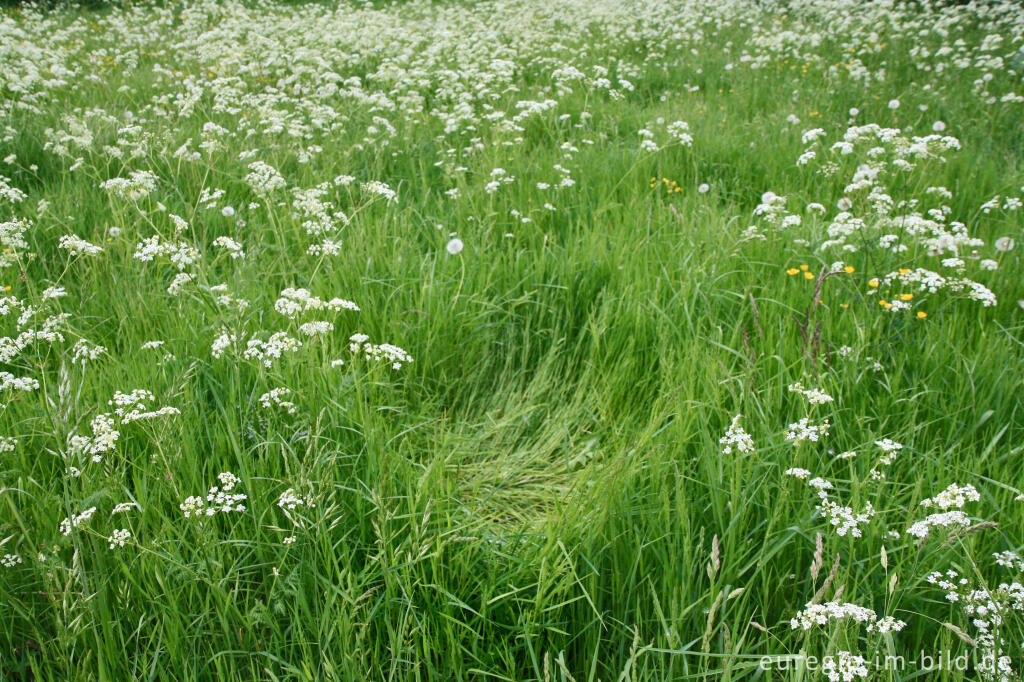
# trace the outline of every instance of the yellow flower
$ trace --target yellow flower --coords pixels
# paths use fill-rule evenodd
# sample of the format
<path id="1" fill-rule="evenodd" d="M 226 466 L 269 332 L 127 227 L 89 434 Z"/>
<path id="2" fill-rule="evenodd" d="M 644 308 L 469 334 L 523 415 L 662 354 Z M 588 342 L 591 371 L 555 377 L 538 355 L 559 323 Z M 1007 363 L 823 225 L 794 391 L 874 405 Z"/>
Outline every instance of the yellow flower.
<path id="1" fill-rule="evenodd" d="M 850 274 L 854 273 L 855 269 L 853 266 L 848 265 L 843 268 L 846 273 Z"/>
<path id="2" fill-rule="evenodd" d="M 900 294 L 900 299 L 903 301 L 909 301 L 913 299 L 914 295 L 911 293 Z"/>
<path id="3" fill-rule="evenodd" d="M 840 304 L 840 306 L 845 309 L 849 307 L 849 305 L 848 303 L 847 303 Z"/>
<path id="4" fill-rule="evenodd" d="M 911 270 L 907 268 L 902 268 L 898 270 L 900 274 L 906 274 L 910 272 L 911 272 Z"/>
<path id="5" fill-rule="evenodd" d="M 873 279 L 868 282 L 869 286 L 873 287 L 877 287 L 879 286 L 879 282 L 877 279 Z"/>
<path id="6" fill-rule="evenodd" d="M 791 275 L 789 276 L 796 275 L 799 271 L 799 269 L 795 268 L 791 268 L 786 270 L 786 274 Z"/>
<path id="7" fill-rule="evenodd" d="M 806 279 L 810 280 L 815 279 L 815 275 L 813 273 L 809 272 L 805 272 L 804 275 Z"/>
<path id="8" fill-rule="evenodd" d="M 801 264 L 803 265 L 800 265 L 800 269 L 805 271 L 809 269 L 809 266 L 805 264 Z"/>
<path id="9" fill-rule="evenodd" d="M 923 311 L 919 311 L 916 315 L 918 319 L 923 319 L 927 317 L 927 313 Z"/>

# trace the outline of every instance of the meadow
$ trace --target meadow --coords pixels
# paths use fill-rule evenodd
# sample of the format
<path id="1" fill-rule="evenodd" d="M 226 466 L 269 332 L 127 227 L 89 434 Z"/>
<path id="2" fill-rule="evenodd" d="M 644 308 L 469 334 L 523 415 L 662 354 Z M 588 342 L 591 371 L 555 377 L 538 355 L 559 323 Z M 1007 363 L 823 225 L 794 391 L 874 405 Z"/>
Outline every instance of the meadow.
<path id="1" fill-rule="evenodd" d="M 513 0 L 336 4 L 186 1 L 0 10 L 0 680 L 300 680 L 621 682 L 667 680 L 1019 680 L 1024 666 L 1024 8 L 1018 2 Z"/>

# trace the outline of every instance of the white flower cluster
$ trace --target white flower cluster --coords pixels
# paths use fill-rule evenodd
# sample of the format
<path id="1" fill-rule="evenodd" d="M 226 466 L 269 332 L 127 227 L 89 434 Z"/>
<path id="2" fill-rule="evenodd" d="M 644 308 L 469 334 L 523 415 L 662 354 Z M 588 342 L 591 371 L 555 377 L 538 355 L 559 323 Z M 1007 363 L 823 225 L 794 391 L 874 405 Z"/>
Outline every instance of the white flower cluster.
<path id="1" fill-rule="evenodd" d="M 336 209 L 329 202 L 324 200 L 332 188 L 330 183 L 322 183 L 314 187 L 305 189 L 297 188 L 292 190 L 293 197 L 292 206 L 294 210 L 291 217 L 302 221 L 302 225 L 308 235 L 315 237 L 321 237 L 335 233 L 340 227 L 348 224 L 350 219 L 344 212 Z M 336 178 L 333 184 L 337 186 L 342 184 L 342 178 Z M 325 240 L 320 246 L 328 244 L 330 240 Z"/>
<path id="2" fill-rule="evenodd" d="M 136 389 L 127 394 L 117 390 L 107 405 L 116 406 L 114 411 L 123 425 L 136 421 L 155 419 L 163 416 L 180 414 L 179 409 L 169 406 L 153 409 L 146 404 L 155 401 L 154 395 L 149 391 L 144 389 Z"/>
<path id="3" fill-rule="evenodd" d="M 293 320 L 302 312 L 328 310 L 336 312 L 341 310 L 360 311 L 359 307 L 351 301 L 339 298 L 333 298 L 326 301 L 312 294 L 308 289 L 300 288 L 287 288 L 282 290 L 279 297 L 275 302 L 274 307 L 276 311 Z"/>
<path id="4" fill-rule="evenodd" d="M 111 511 L 111 515 L 123 513 L 130 511 L 134 509 L 139 509 L 139 505 L 135 502 L 123 502 L 116 505 Z"/>
<path id="5" fill-rule="evenodd" d="M 222 236 L 217 238 L 213 241 L 213 245 L 224 249 L 232 259 L 244 258 L 245 254 L 242 244 L 226 236 Z"/>
<path id="6" fill-rule="evenodd" d="M 12 568 L 19 564 L 23 564 L 23 560 L 21 556 L 17 554 L 5 553 L 0 559 L 0 566 L 7 568 Z"/>
<path id="7" fill-rule="evenodd" d="M 932 514 L 922 520 L 916 522 L 906 529 L 906 533 L 913 536 L 924 540 L 929 534 L 932 528 L 941 527 L 947 528 L 951 527 L 968 528 L 971 524 L 970 519 L 964 511 L 956 510 L 945 512 Z"/>
<path id="8" fill-rule="evenodd" d="M 934 506 L 944 511 L 955 508 L 962 509 L 968 501 L 980 501 L 980 495 L 976 488 L 970 484 L 963 486 L 953 483 L 933 498 L 928 498 L 921 501 L 920 505 L 924 507 L 930 507 Z"/>
<path id="9" fill-rule="evenodd" d="M 831 499 L 828 491 L 833 490 L 835 486 L 828 480 L 821 477 L 808 478 L 812 475 L 809 470 L 797 467 L 785 470 L 784 474 L 806 481 L 808 486 L 816 490 L 819 502 L 816 508 L 821 515 L 833 528 L 836 534 L 841 537 L 849 536 L 856 538 L 862 537 L 863 533 L 861 526 L 868 524 L 876 513 L 874 507 L 870 501 L 866 502 L 862 510 L 858 512 L 851 507 L 838 504 Z"/>
<path id="10" fill-rule="evenodd" d="M 36 379 L 29 377 L 16 377 L 12 374 L 4 371 L 0 371 L 0 395 L 7 391 L 33 391 L 38 389 L 40 384 Z M 0 408 L 6 406 L 0 402 Z"/>
<path id="11" fill-rule="evenodd" d="M 902 289 L 931 293 L 936 293 L 944 291 L 956 295 L 962 295 L 969 299 L 981 303 L 983 307 L 989 307 L 997 305 L 997 299 L 994 293 L 982 284 L 973 280 L 961 277 L 948 277 L 924 268 L 918 268 L 912 269 L 904 268 L 887 274 L 881 281 L 881 288 L 890 287 L 894 284 L 899 284 Z"/>
<path id="12" fill-rule="evenodd" d="M 153 192 L 156 186 L 157 176 L 151 170 L 131 171 L 128 178 L 115 177 L 100 183 L 100 188 L 105 190 L 118 197 L 137 200 L 146 196 Z"/>
<path id="13" fill-rule="evenodd" d="M 818 508 L 823 517 L 833 526 L 837 535 L 842 537 L 848 534 L 852 537 L 862 537 L 861 525 L 866 525 L 875 514 L 874 508 L 870 501 L 865 504 L 863 511 L 857 512 L 848 506 L 841 506 L 828 499 L 823 491 L 818 494 L 822 497 Z"/>
<path id="14" fill-rule="evenodd" d="M 1015 570 L 1024 572 L 1024 560 L 1016 552 L 1010 551 L 1003 551 L 1005 552 L 994 553 L 993 556 L 995 559 L 997 565 Z"/>
<path id="15" fill-rule="evenodd" d="M 225 351 L 233 347 L 237 341 L 237 336 L 226 331 L 222 330 L 222 332 L 216 337 L 211 345 L 211 355 L 216 359 L 220 359 L 223 355 Z"/>
<path id="16" fill-rule="evenodd" d="M 828 435 L 831 425 L 828 419 L 823 420 L 820 424 L 811 423 L 810 418 L 805 417 L 796 422 L 790 424 L 784 436 L 787 441 L 792 443 L 796 447 L 807 441 L 817 442 Z"/>
<path id="17" fill-rule="evenodd" d="M 881 618 L 871 609 L 847 602 L 830 601 L 822 603 L 807 603 L 804 609 L 800 611 L 790 621 L 791 629 L 808 630 L 812 628 L 828 625 L 831 621 L 850 621 L 866 624 L 868 631 L 887 632 L 899 632 L 906 626 L 906 622 L 887 617 Z"/>
<path id="18" fill-rule="evenodd" d="M 810 405 L 820 405 L 833 402 L 834 398 L 830 395 L 819 389 L 806 389 L 799 381 L 788 386 L 789 392 L 796 392 L 802 394 L 807 400 Z"/>
<path id="19" fill-rule="evenodd" d="M 369 336 L 357 332 L 350 337 L 349 351 L 355 354 L 362 354 L 367 361 L 390 363 L 393 369 L 397 370 L 407 363 L 412 363 L 413 359 L 403 348 L 390 344 L 375 344 L 369 343 Z"/>
<path id="20" fill-rule="evenodd" d="M 313 321 L 304 323 L 299 326 L 299 331 L 301 335 L 308 337 L 321 336 L 325 336 L 335 329 L 334 324 L 328 321 Z"/>
<path id="21" fill-rule="evenodd" d="M 29 248 L 24 236 L 31 226 L 28 221 L 16 218 L 9 221 L 0 222 L 0 269 L 12 266 L 18 263 L 21 256 L 28 257 L 29 251 L 22 254 L 22 250 Z"/>
<path id="22" fill-rule="evenodd" d="M 266 368 L 270 368 L 286 353 L 295 353 L 302 347 L 302 343 L 298 340 L 284 332 L 275 332 L 265 342 L 255 337 L 249 340 L 243 355 L 244 359 L 259 360 Z"/>
<path id="23" fill-rule="evenodd" d="M 123 425 L 137 421 L 155 419 L 165 416 L 181 414 L 177 408 L 166 406 L 152 410 L 147 404 L 155 400 L 152 393 L 143 389 L 137 389 L 129 393 L 116 392 L 107 405 L 116 407 L 113 413 L 105 413 L 95 416 L 90 423 L 92 436 L 71 435 L 68 440 L 68 449 L 70 454 L 78 456 L 87 456 L 93 464 L 101 462 L 104 454 L 115 449 L 120 433 L 117 429 L 118 422 Z"/>
<path id="24" fill-rule="evenodd" d="M 732 453 L 734 448 L 740 454 L 749 454 L 754 452 L 755 448 L 754 442 L 751 436 L 744 430 L 740 424 L 742 415 L 737 414 L 733 419 L 725 435 L 721 438 L 719 442 L 723 447 L 722 453 L 727 455 Z"/>
<path id="25" fill-rule="evenodd" d="M 57 330 L 65 328 L 69 314 L 64 313 L 48 316 L 40 328 L 25 328 L 31 317 L 39 311 L 30 306 L 26 306 L 17 323 L 21 331 L 16 337 L 0 337 L 0 363 L 10 363 L 26 349 L 38 342 L 50 343 L 63 342 L 65 338 L 62 332 Z M 11 309 L 22 304 L 13 297 L 8 297 L 0 300 L 0 308 Z"/>
<path id="26" fill-rule="evenodd" d="M 263 408 L 268 409 L 272 407 L 277 407 L 284 410 L 289 414 L 295 414 L 297 410 L 296 406 L 293 402 L 285 400 L 284 397 L 290 394 L 292 390 L 282 387 L 272 389 L 272 390 L 261 395 L 259 399 L 259 403 Z"/>
<path id="27" fill-rule="evenodd" d="M 102 355 L 107 352 L 107 348 L 103 346 L 92 344 L 83 339 L 77 342 L 72 349 L 71 363 L 85 365 L 89 362 L 95 361 Z"/>
<path id="28" fill-rule="evenodd" d="M 830 682 L 851 682 L 858 678 L 867 678 L 869 674 L 867 662 L 862 656 L 853 654 L 848 651 L 840 650 L 833 656 L 825 656 L 822 660 L 821 670 Z"/>
<path id="29" fill-rule="evenodd" d="M 60 531 L 62 535 L 69 536 L 73 529 L 90 520 L 98 508 L 93 506 L 72 517 L 65 518 L 60 525 Z"/>
<path id="30" fill-rule="evenodd" d="M 361 189 L 365 192 L 382 197 L 389 203 L 397 202 L 397 193 L 385 183 L 373 180 L 361 184 Z"/>
<path id="31" fill-rule="evenodd" d="M 981 679 L 999 682 L 1011 682 L 1019 678 L 1012 667 L 1012 660 L 1006 639 L 1007 634 L 1002 627 L 1007 616 L 1012 612 L 1024 615 L 1024 585 L 1017 581 L 1010 583 L 1002 582 L 995 590 L 984 586 L 972 588 L 969 581 L 951 568 L 944 573 L 934 572 L 926 577 L 927 582 L 945 590 L 948 601 L 959 606 L 975 630 L 975 638 L 979 651 L 977 671 Z"/>
<path id="32" fill-rule="evenodd" d="M 315 506 L 312 502 L 298 494 L 293 488 L 289 488 L 280 495 L 277 504 L 280 508 L 287 511 L 294 510 L 299 506 L 311 507 Z"/>
<path id="33" fill-rule="evenodd" d="M 119 529 L 114 531 L 108 539 L 108 547 L 112 550 L 116 548 L 123 548 L 132 535 L 128 529 Z"/>
<path id="34" fill-rule="evenodd" d="M 68 439 L 68 449 L 71 454 L 88 456 L 94 464 L 102 461 L 102 455 L 115 449 L 120 433 L 115 427 L 115 420 L 107 413 L 95 416 L 90 423 L 92 436 L 71 435 Z"/>
<path id="35" fill-rule="evenodd" d="M 277 191 L 285 188 L 287 183 L 283 176 L 273 167 L 262 161 L 256 161 L 249 164 L 249 172 L 245 177 L 245 181 L 258 197 L 265 198 Z"/>
<path id="36" fill-rule="evenodd" d="M 61 237 L 58 243 L 58 247 L 67 250 L 71 256 L 90 255 L 96 255 L 103 251 L 102 247 L 95 245 L 86 240 L 81 238 L 74 234 L 68 234 Z"/>
<path id="37" fill-rule="evenodd" d="M 22 202 L 27 196 L 23 191 L 11 185 L 11 179 L 0 174 L 0 197 L 8 202 L 13 204 Z"/>
<path id="38" fill-rule="evenodd" d="M 144 240 L 137 245 L 133 257 L 142 262 L 150 262 L 160 257 L 166 257 L 179 271 L 184 270 L 197 262 L 200 258 L 200 253 L 195 247 L 184 241 L 175 242 L 163 241 L 157 234 Z"/>
<path id="39" fill-rule="evenodd" d="M 232 492 L 241 479 L 230 472 L 223 472 L 218 475 L 218 479 L 221 485 L 211 487 L 205 497 L 197 496 L 191 496 L 185 499 L 179 506 L 186 519 L 192 517 L 196 518 L 211 517 L 219 513 L 225 514 L 246 512 L 246 507 L 243 503 L 248 499 L 245 494 Z"/>

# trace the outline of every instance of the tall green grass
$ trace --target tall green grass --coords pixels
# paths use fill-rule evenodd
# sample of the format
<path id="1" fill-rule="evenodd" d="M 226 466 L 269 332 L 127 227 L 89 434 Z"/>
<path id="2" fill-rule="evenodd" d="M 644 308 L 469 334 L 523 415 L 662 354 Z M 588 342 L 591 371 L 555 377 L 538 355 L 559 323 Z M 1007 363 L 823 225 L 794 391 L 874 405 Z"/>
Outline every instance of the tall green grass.
<path id="1" fill-rule="evenodd" d="M 19 446 L 0 456 L 0 554 L 16 550 L 25 563 L 0 571 L 0 680 L 574 680 L 799 679 L 799 673 L 762 670 L 761 656 L 860 650 L 863 656 L 973 651 L 946 623 L 970 626 L 923 576 L 949 568 L 996 584 L 990 553 L 1021 548 L 1022 333 L 1021 246 L 1005 254 L 986 282 L 1001 301 L 994 309 L 963 301 L 936 302 L 924 320 L 886 315 L 866 293 L 879 270 L 867 255 L 850 258 L 856 272 L 826 279 L 813 322 L 821 322 L 821 352 L 811 358 L 799 331 L 816 283 L 784 271 L 806 263 L 813 274 L 828 263 L 781 231 L 750 242 L 739 238 L 765 190 L 833 208 L 847 177 L 824 178 L 794 165 L 807 127 L 841 134 L 855 105 L 859 120 L 927 132 L 934 119 L 946 120 L 964 148 L 921 180 L 953 190 L 952 214 L 985 241 L 1021 233 L 1021 212 L 982 214 L 980 204 L 1024 185 L 1018 105 L 986 106 L 964 80 L 923 77 L 901 51 L 910 41 L 883 30 L 888 81 L 877 92 L 827 74 L 843 55 L 843 35 L 821 44 L 824 62 L 804 72 L 783 58 L 762 70 L 726 69 L 725 44 L 745 45 L 751 29 L 736 19 L 710 34 L 697 57 L 669 47 L 678 64 L 648 66 L 624 100 L 581 91 L 559 97 L 559 109 L 529 121 L 516 147 L 490 146 L 470 158 L 463 176 L 433 165 L 443 150 L 470 146 L 434 122 L 402 123 L 387 148 L 361 143 L 373 112 L 353 106 L 342 131 L 315 133 L 323 152 L 304 165 L 296 160 L 301 143 L 280 134 L 231 141 L 226 151 L 191 165 L 170 156 L 209 119 L 229 124 L 205 95 L 193 116 L 172 125 L 147 114 L 142 126 L 154 136 L 149 155 L 125 164 L 91 151 L 81 170 L 44 149 L 45 133 L 78 107 L 141 113 L 156 89 L 172 87 L 150 70 L 157 60 L 202 79 L 210 61 L 168 49 L 180 37 L 139 29 L 155 9 L 142 7 L 115 14 L 55 13 L 53 26 L 86 26 L 76 61 L 98 48 L 139 56 L 136 70 L 92 66 L 102 79 L 71 83 L 38 112 L 9 108 L 0 156 L 17 155 L 2 171 L 30 198 L 12 210 L 32 220 L 31 260 L 0 272 L 0 284 L 27 301 L 53 283 L 69 292 L 54 305 L 71 315 L 67 342 L 28 353 L 5 371 L 39 378 L 38 391 L 5 397 L 0 426 Z M 922 515 L 916 504 L 956 481 L 982 491 L 972 515 L 999 523 L 948 542 L 889 538 L 877 523 L 859 539 L 835 536 L 816 512 L 814 492 L 782 473 L 801 465 L 906 526 Z M 340 207 L 354 215 L 338 257 L 311 258 L 301 223 L 274 199 L 251 210 L 242 150 L 256 149 L 297 188 L 343 175 L 388 182 L 400 195 L 394 204 L 339 191 Z M 220 330 L 283 329 L 272 302 L 286 286 L 354 300 L 363 310 L 335 315 L 335 332 L 270 368 L 209 353 Z M 122 427 L 118 448 L 80 478 L 68 477 L 64 449 L 119 389 L 147 388 L 180 416 Z M 195 285 L 179 298 L 165 293 L 175 269 L 132 259 L 136 242 L 169 224 L 155 202 L 190 221 L 189 239 L 204 253 L 198 284 L 226 284 L 251 307 L 231 312 Z M 836 625 L 805 636 L 788 623 L 821 586 L 837 557 L 828 593 L 909 622 L 904 632 L 870 640 L 855 626 Z M 797 380 L 830 392 L 832 433 L 822 444 L 792 447 L 781 434 L 807 411 L 786 387 Z M 204 494 L 222 470 L 239 475 L 249 510 L 194 522 L 178 510 L 186 496 Z M 398 371 L 353 359 L 331 368 L 357 330 L 407 349 L 415 360 Z M 689 121 L 694 145 L 639 154 L 637 131 L 659 118 Z M 159 191 L 137 205 L 105 195 L 98 183 L 141 167 L 159 175 Z M 653 47 L 595 24 L 593 64 Z M 889 437 L 906 446 L 882 483 L 870 482 L 874 440 Z M 758 446 L 754 455 L 723 455 L 719 440 L 737 413 Z M 247 226 L 195 207 L 201 187 L 222 187 Z M 291 388 L 298 416 L 266 411 L 257 398 L 277 385 Z M 105 247 L 96 258 L 70 258 L 56 243 L 72 231 Z M 73 365 L 68 349 L 79 336 L 109 349 L 94 363 Z M 503 108 L 546 84 L 525 64 Z M 261 5 L 248 11 L 313 22 L 320 9 Z M 316 502 L 286 518 L 275 502 L 291 486 Z M 553 196 L 534 185 L 558 180 L 558 163 L 571 165 L 577 186 Z M 65 539 L 57 531 L 61 520 L 95 504 L 98 515 Z M 210 245 L 228 233 L 246 246 L 247 258 L 234 261 Z M 482 187 L 495 166 L 520 180 L 490 195 Z M 430 18 L 434 9 L 415 4 L 374 10 Z M 107 536 L 121 526 L 133 532 L 127 547 L 110 551 Z M 915 673 L 925 679 L 974 679 L 972 670 Z M 1015 647 L 1021 640 L 1020 617 L 1008 615 L 1004 632 Z M 6 9 L 3 17 L 15 27 L 45 20 Z M 824 567 L 811 578 L 818 532 L 824 536 Z M 95 130 L 95 149 L 118 138 L 108 125 Z M 493 6 L 498 21 L 513 26 L 516 7 Z M 369 53 L 342 75 L 375 71 Z M 139 510 L 109 518 L 110 507 L 130 499 Z M 451 231 L 466 243 L 460 255 L 445 252 Z M 909 669 L 877 673 L 884 679 L 914 679 Z M 750 21 L 769 21 L 773 10 L 749 9 Z M 145 35 L 139 44 L 119 44 L 118 35 Z M 158 352 L 139 349 L 154 338 L 167 342 Z M 927 92 L 914 83 L 925 78 L 943 87 Z M 863 453 L 851 461 L 831 457 L 848 449 Z M 662 177 L 678 182 L 681 192 L 666 193 Z M 534 210 L 523 224 L 508 209 Z M 561 143 L 580 148 L 567 163 Z"/>

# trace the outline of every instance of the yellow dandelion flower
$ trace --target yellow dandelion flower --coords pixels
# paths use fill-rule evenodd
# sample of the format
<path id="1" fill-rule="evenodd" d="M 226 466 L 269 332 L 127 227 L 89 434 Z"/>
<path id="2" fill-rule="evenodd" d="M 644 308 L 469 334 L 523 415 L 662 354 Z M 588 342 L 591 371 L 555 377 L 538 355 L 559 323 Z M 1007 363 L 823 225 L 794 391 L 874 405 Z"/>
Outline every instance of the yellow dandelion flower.
<path id="1" fill-rule="evenodd" d="M 851 274 L 855 272 L 855 268 L 852 266 L 847 265 L 843 269 L 846 273 Z"/>
<path id="2" fill-rule="evenodd" d="M 918 319 L 924 319 L 927 317 L 927 313 L 923 311 L 919 311 L 916 315 Z"/>
<path id="3" fill-rule="evenodd" d="M 877 279 L 873 279 L 868 282 L 869 286 L 873 287 L 877 287 L 879 286 L 879 282 Z"/>
<path id="4" fill-rule="evenodd" d="M 786 274 L 791 276 L 799 273 L 799 269 L 795 268 L 790 268 L 786 270 Z"/>
<path id="5" fill-rule="evenodd" d="M 898 270 L 900 274 L 906 274 L 910 272 L 911 272 L 911 270 L 907 268 L 902 268 Z"/>
<path id="6" fill-rule="evenodd" d="M 900 294 L 900 300 L 905 301 L 909 301 L 913 299 L 914 295 L 911 293 Z"/>
<path id="7" fill-rule="evenodd" d="M 814 274 L 810 272 L 804 272 L 804 275 L 806 279 L 811 280 L 815 278 Z"/>

